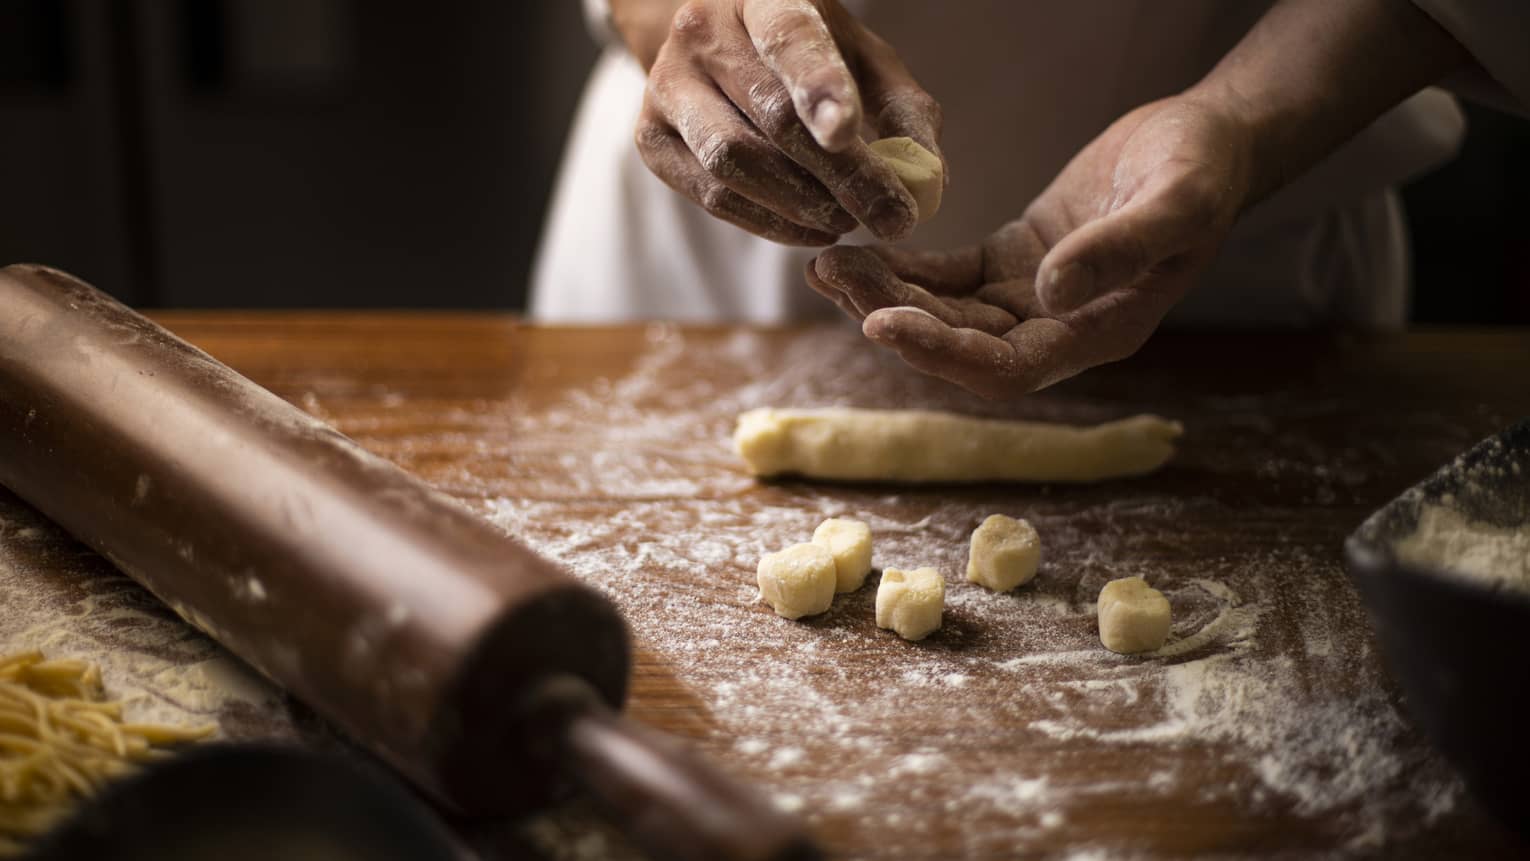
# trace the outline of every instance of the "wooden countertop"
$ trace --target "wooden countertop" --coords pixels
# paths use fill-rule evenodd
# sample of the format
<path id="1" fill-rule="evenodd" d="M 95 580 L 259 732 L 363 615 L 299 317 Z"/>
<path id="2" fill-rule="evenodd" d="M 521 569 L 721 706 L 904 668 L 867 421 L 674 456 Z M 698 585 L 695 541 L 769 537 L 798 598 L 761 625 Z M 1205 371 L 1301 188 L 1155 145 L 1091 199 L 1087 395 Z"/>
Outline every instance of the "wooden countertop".
<path id="1" fill-rule="evenodd" d="M 1472 443 L 1530 412 L 1530 332 L 1444 331 L 1385 337 L 1302 335 L 1160 335 L 1138 356 L 1012 405 L 989 404 L 912 373 L 844 327 L 768 330 L 675 327 L 541 328 L 486 314 L 176 313 L 156 315 L 169 328 L 374 450 L 467 501 L 610 595 L 628 616 L 639 654 L 629 711 L 638 719 L 691 739 L 714 760 L 804 815 L 836 857 L 895 858 L 1302 856 L 1342 851 L 1393 856 L 1510 857 L 1517 850 L 1407 723 L 1339 559 L 1342 539 L 1367 513 Z M 747 407 L 825 405 L 942 408 L 1080 423 L 1151 411 L 1186 422 L 1180 455 L 1154 477 L 1091 486 L 913 487 L 755 483 L 727 447 L 733 418 Z M 322 746 L 339 744 L 314 717 L 229 661 L 219 650 L 6 492 L 0 493 L 0 649 L 32 645 L 108 657 L 108 677 L 161 711 L 217 714 L 232 738 L 297 737 Z M 948 579 L 946 625 L 923 644 L 905 643 L 872 623 L 875 577 L 820 618 L 788 623 L 754 599 L 758 555 L 805 539 L 831 515 L 859 516 L 873 526 L 876 565 L 937 565 Z M 1098 646 L 1091 602 L 1106 580 L 1141 573 L 1171 597 L 1177 619 L 1167 656 L 1117 657 Z M 969 530 L 994 511 L 1029 518 L 1044 538 L 1039 578 L 1011 595 L 992 595 L 962 578 Z M 551 858 L 629 857 L 629 850 L 578 802 L 527 823 L 473 829 L 474 841 L 492 854 L 535 850 Z"/>

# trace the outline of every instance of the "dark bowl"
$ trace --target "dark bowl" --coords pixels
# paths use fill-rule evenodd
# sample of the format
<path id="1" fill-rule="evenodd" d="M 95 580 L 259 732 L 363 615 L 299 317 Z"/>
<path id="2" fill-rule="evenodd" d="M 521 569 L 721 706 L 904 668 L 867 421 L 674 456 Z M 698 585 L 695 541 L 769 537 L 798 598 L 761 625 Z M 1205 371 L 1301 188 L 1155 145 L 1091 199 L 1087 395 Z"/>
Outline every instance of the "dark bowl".
<path id="1" fill-rule="evenodd" d="M 1348 572 L 1366 604 L 1390 673 L 1403 689 L 1406 710 L 1459 770 L 1478 801 L 1524 837 L 1530 833 L 1530 592 L 1499 588 L 1439 569 L 1398 560 L 1394 545 L 1416 529 L 1422 505 L 1448 498 L 1449 505 L 1472 519 L 1507 527 L 1530 522 L 1530 419 L 1480 443 L 1370 516 L 1345 542 Z"/>
<path id="2" fill-rule="evenodd" d="M 121 861 L 462 861 L 468 856 L 429 809 L 391 776 L 376 767 L 354 759 L 270 745 L 209 744 L 193 748 L 106 787 L 36 844 L 24 857 L 26 861 L 76 861 L 81 858 Z"/>

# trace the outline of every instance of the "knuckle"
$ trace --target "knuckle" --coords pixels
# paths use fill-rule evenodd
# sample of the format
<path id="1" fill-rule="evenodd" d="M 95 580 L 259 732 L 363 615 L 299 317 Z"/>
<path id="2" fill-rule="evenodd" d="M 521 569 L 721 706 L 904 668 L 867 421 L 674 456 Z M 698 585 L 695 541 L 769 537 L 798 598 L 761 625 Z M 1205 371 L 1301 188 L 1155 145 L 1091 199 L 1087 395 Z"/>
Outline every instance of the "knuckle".
<path id="1" fill-rule="evenodd" d="M 784 141 L 796 124 L 795 106 L 787 90 L 775 78 L 764 77 L 749 88 L 749 98 L 754 107 L 753 118 L 760 131 L 772 142 Z"/>
<path id="2" fill-rule="evenodd" d="M 777 9 L 772 13 L 759 41 L 760 51 L 769 56 L 781 56 L 812 38 L 817 29 L 816 13 L 795 5 L 789 5 Z"/>
<path id="3" fill-rule="evenodd" d="M 643 111 L 662 114 L 669 101 L 669 97 L 673 86 L 673 76 L 668 66 L 661 60 L 651 69 L 644 88 L 644 98 Z"/>
<path id="4" fill-rule="evenodd" d="M 648 117 L 640 117 L 634 131 L 634 143 L 641 154 L 656 153 L 663 149 L 668 140 L 669 132 L 666 126 Z"/>
<path id="5" fill-rule="evenodd" d="M 794 110 L 789 101 L 785 103 L 779 102 L 770 105 L 761 111 L 760 121 L 761 131 L 773 142 L 783 143 L 793 141 L 799 128 L 799 123 Z"/>
<path id="6" fill-rule="evenodd" d="M 708 183 L 698 191 L 697 201 L 702 208 L 713 215 L 721 215 L 730 211 L 731 193 L 726 187 L 716 183 Z"/>
<path id="7" fill-rule="evenodd" d="M 710 10 L 701 2 L 688 2 L 677 9 L 670 23 L 670 39 L 679 45 L 694 44 L 705 40 L 711 32 L 712 24 Z"/>
<path id="8" fill-rule="evenodd" d="M 1215 179 L 1205 174 L 1194 174 L 1181 184 L 1177 201 L 1182 214 L 1193 228 L 1204 229 L 1214 227 L 1220 217 L 1219 205 L 1222 195 L 1222 190 Z"/>
<path id="9" fill-rule="evenodd" d="M 939 101 L 923 90 L 913 90 L 910 95 L 910 110 L 919 116 L 926 118 L 933 127 L 938 130 L 943 126 L 943 109 Z"/>
<path id="10" fill-rule="evenodd" d="M 735 137 L 727 133 L 714 132 L 707 135 L 697 149 L 697 158 L 706 171 L 715 175 L 723 175 L 733 172 L 737 167 L 742 151 L 747 147 Z"/>

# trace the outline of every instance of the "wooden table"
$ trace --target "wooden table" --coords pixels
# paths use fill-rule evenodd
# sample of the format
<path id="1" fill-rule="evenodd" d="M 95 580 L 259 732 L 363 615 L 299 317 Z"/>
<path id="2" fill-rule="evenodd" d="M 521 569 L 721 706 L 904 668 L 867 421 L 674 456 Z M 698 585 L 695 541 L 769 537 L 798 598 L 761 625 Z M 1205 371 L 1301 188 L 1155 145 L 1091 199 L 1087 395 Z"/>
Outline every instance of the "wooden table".
<path id="1" fill-rule="evenodd" d="M 1340 542 L 1365 514 L 1476 440 L 1530 412 L 1530 336 L 1522 332 L 1435 332 L 1393 337 L 1278 335 L 1161 335 L 1137 357 L 1010 406 L 983 402 L 910 372 L 845 328 L 758 330 L 671 327 L 527 328 L 506 317 L 467 315 L 164 313 L 161 322 L 257 381 L 479 509 L 614 598 L 630 620 L 639 656 L 629 710 L 639 719 L 690 739 L 716 761 L 804 815 L 836 856 L 861 858 L 1136 857 L 1355 854 L 1474 858 L 1522 854 L 1408 724 L 1340 562 Z M 1180 456 L 1154 477 L 1092 486 L 914 487 L 758 483 L 744 473 L 726 442 L 735 415 L 755 405 L 923 406 L 1083 423 L 1149 410 L 1186 422 Z M 323 726 L 9 495 L 0 491 L 0 643 L 96 656 L 137 707 L 164 716 L 216 714 L 231 738 L 297 737 L 313 744 L 338 744 Z M 825 516 L 862 517 L 873 527 L 876 566 L 938 565 L 949 585 L 945 627 L 923 643 L 907 643 L 873 625 L 875 578 L 820 617 L 788 623 L 754 597 L 758 555 L 806 539 Z M 1166 656 L 1117 657 L 1098 646 L 1092 600 L 1106 580 L 1141 573 L 1170 597 L 1177 621 Z M 962 579 L 968 534 L 991 512 L 1027 517 L 1044 537 L 1040 577 L 1011 595 L 993 595 Z M 552 858 L 628 857 L 630 850 L 578 802 L 529 822 L 474 830 L 477 845 L 504 854 L 533 848 Z"/>

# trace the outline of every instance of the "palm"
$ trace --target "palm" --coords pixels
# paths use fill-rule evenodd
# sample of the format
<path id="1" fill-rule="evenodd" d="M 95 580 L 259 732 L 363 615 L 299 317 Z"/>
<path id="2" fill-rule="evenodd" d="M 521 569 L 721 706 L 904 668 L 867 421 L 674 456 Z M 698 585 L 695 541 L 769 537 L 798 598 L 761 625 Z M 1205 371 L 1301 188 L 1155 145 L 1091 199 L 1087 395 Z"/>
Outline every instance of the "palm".
<path id="1" fill-rule="evenodd" d="M 1166 100 L 1136 110 L 1111 126 L 1076 157 L 1022 215 L 977 245 L 949 252 L 905 252 L 894 249 L 832 248 L 809 266 L 808 282 L 860 320 L 868 337 L 899 352 L 911 365 L 990 397 L 1018 396 L 1135 352 L 1210 261 L 1234 219 L 1243 196 L 1241 141 L 1215 116 L 1184 100 Z"/>

